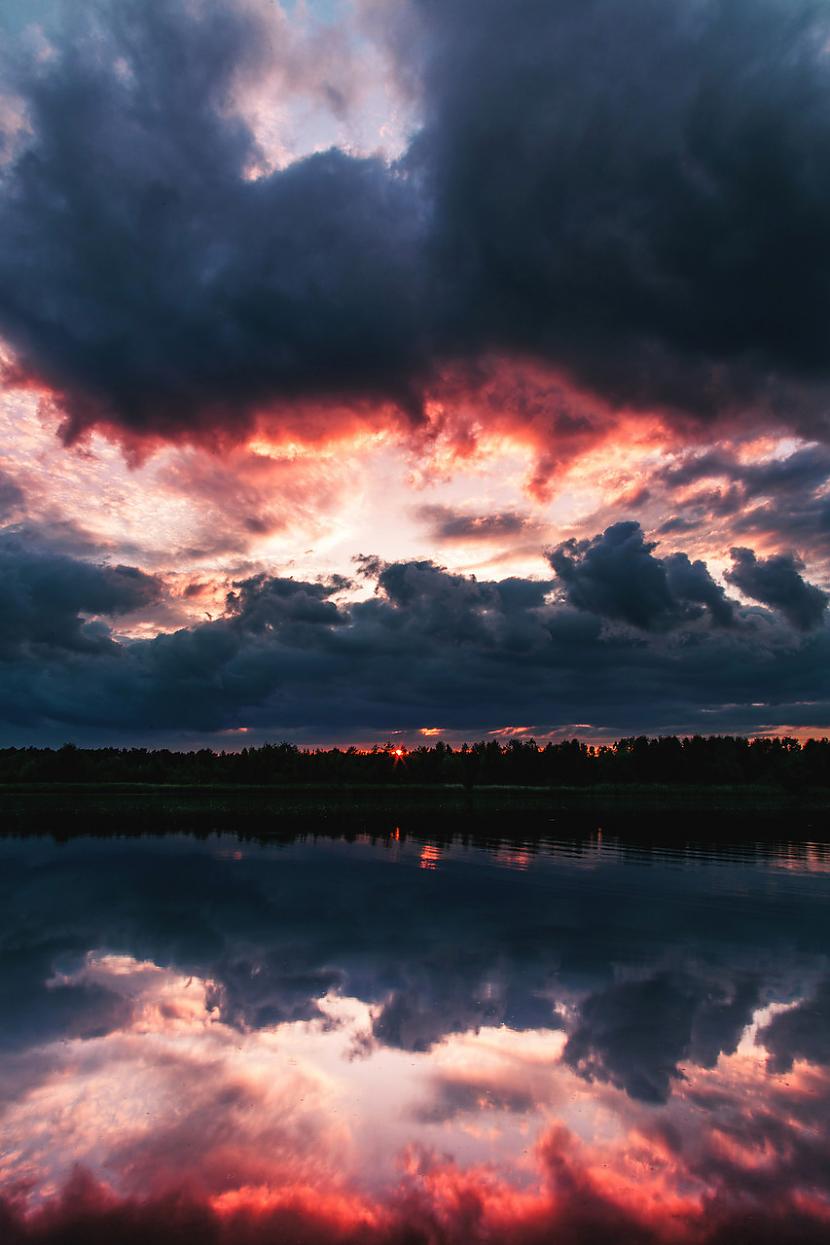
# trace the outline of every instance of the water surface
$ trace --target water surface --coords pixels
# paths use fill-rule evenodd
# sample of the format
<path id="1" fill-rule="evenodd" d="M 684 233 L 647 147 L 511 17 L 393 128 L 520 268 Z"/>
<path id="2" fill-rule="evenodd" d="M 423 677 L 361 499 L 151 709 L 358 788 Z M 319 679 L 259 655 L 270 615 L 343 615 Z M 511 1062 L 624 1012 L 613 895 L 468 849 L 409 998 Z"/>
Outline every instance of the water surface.
<path id="1" fill-rule="evenodd" d="M 265 843 L 231 835 L 0 839 L 0 1180 L 10 1240 L 435 1243 L 827 1241 L 830 1231 L 830 847 L 808 839 L 666 849 L 625 845 L 605 835 L 479 841 L 404 835 L 392 825 L 372 837 L 307 836 Z"/>

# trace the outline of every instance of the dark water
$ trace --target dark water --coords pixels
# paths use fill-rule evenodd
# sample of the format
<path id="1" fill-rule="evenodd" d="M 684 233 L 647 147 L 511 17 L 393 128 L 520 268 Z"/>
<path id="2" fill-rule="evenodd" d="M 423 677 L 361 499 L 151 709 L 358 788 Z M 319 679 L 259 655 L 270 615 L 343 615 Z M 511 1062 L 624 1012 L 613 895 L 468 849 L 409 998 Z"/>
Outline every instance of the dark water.
<path id="1" fill-rule="evenodd" d="M 233 837 L 0 838 L 0 1192 L 0 1232 L 7 1241 L 140 1242 L 458 1243 L 828 1241 L 830 1225 L 830 847 L 807 841 L 659 850 L 625 846 L 601 834 L 565 841 L 465 843 L 403 837 L 394 829 L 373 839 L 313 838 L 265 845 Z"/>

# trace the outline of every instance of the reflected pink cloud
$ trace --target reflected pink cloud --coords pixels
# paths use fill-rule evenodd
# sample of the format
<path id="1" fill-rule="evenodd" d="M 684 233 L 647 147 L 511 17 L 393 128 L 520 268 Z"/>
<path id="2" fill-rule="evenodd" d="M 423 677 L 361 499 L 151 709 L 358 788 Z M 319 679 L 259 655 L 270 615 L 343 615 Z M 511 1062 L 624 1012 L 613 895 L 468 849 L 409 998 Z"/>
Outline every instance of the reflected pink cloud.
<path id="1" fill-rule="evenodd" d="M 830 1228 L 827 1140 L 818 1131 L 830 1098 L 828 1071 L 799 1061 L 788 1074 L 771 1075 L 762 1041 L 771 1010 L 760 1012 L 735 1051 L 708 1068 L 685 1063 L 674 1094 L 657 1110 L 608 1085 L 589 1082 L 562 1061 L 565 1033 L 498 1028 L 451 1035 L 425 1053 L 368 1047 L 357 1062 L 347 1054 L 370 1016 L 364 1003 L 331 995 L 321 1003 L 326 1017 L 240 1033 L 220 1020 L 209 982 L 127 956 L 90 953 L 78 969 L 50 979 L 49 988 L 102 985 L 128 1001 L 128 1016 L 108 1034 L 32 1049 L 26 1085 L 6 1091 L 2 1121 L 6 1152 L 0 1170 L 7 1237 L 11 1242 L 112 1238 L 152 1231 L 159 1241 L 202 1240 L 254 1242 L 287 1239 L 312 1242 L 515 1242 L 620 1240 L 690 1243 L 726 1240 L 739 1223 L 800 1223 L 806 1241 Z"/>

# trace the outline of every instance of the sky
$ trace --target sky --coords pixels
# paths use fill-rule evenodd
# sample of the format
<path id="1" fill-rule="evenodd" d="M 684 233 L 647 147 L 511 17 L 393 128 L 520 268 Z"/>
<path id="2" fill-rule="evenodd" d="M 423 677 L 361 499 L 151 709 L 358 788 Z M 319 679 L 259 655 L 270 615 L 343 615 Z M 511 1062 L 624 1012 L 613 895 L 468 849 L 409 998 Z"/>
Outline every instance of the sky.
<path id="1" fill-rule="evenodd" d="M 523 736 L 604 740 L 631 733 L 826 733 L 830 728 L 830 422 L 830 4 L 814 0 L 259 0 L 5 0 L 0 30 L 0 743 L 238 747 L 272 738 L 312 745 Z"/>

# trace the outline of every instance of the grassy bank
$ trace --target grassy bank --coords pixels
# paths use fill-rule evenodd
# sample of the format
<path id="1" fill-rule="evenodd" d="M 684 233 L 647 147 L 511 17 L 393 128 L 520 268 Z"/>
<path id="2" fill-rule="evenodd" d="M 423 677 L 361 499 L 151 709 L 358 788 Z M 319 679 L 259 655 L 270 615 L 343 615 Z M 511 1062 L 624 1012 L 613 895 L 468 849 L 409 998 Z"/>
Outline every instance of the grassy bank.
<path id="1" fill-rule="evenodd" d="M 424 785 L 408 784 L 335 786 L 318 784 L 282 786 L 207 785 L 196 786 L 126 783 L 104 784 L 0 784 L 0 816 L 27 817 L 42 813 L 79 814 L 111 811 L 116 814 L 146 817 L 184 812 L 261 816 L 268 813 L 327 814 L 362 810 L 395 813 L 415 811 L 560 812 L 629 812 L 738 813 L 777 817 L 790 812 L 830 812 L 830 788 L 815 788 L 789 792 L 779 787 L 738 785 L 725 786 L 636 784 L 571 787 Z"/>

